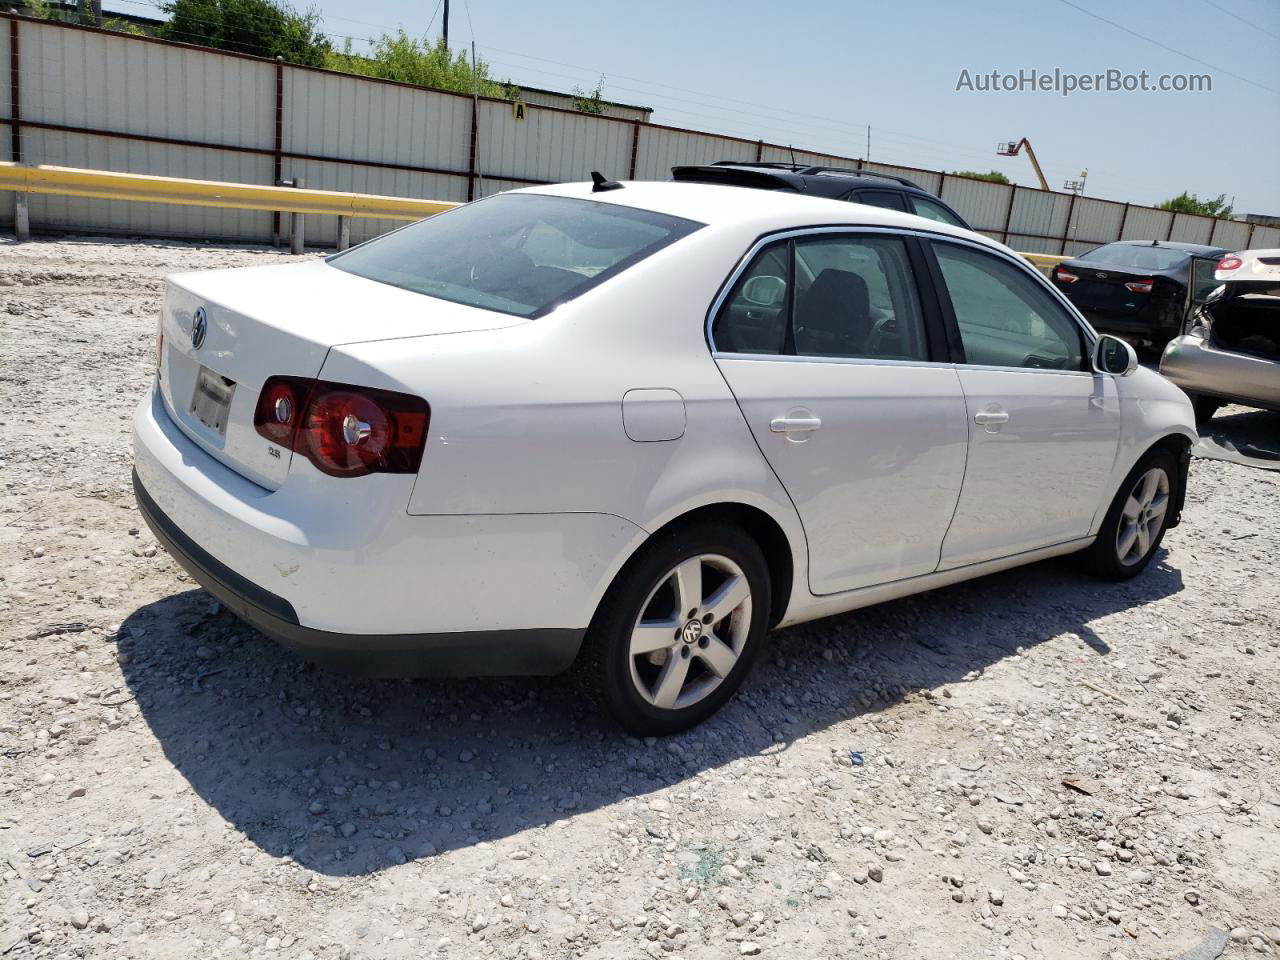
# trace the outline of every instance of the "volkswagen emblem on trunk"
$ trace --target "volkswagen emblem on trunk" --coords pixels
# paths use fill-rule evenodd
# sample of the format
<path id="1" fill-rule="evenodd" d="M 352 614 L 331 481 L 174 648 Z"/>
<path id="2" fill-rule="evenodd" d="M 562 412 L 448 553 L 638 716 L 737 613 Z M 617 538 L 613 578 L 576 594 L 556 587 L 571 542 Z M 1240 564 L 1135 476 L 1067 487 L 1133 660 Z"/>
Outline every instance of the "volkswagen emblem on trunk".
<path id="1" fill-rule="evenodd" d="M 200 349 L 205 339 L 207 331 L 207 316 L 204 307 L 198 307 L 194 313 L 191 325 L 191 340 L 193 349 Z"/>

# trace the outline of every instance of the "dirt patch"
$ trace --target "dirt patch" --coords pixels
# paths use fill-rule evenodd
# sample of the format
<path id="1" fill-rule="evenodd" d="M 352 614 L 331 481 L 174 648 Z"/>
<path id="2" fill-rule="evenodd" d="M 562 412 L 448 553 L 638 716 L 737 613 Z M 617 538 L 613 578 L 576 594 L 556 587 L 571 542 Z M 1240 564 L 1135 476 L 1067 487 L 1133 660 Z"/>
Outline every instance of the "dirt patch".
<path id="1" fill-rule="evenodd" d="M 1197 946 L 1213 926 L 1231 932 L 1224 957 L 1275 954 L 1280 936 L 1280 786 L 1278 780 L 1280 476 L 1220 461 L 1194 460 L 1184 522 L 1143 577 L 1119 587 L 1083 579 L 1068 561 L 1055 561 L 779 633 L 741 696 L 701 729 L 666 741 L 637 742 L 584 711 L 565 681 L 363 682 L 309 667 L 219 610 L 150 539 L 131 498 L 129 418 L 153 371 L 160 278 L 169 271 L 274 261 L 276 251 L 177 244 L 66 241 L 0 246 L 0 612 L 0 950 L 8 957 L 633 957 L 1118 958 L 1164 960 Z"/>

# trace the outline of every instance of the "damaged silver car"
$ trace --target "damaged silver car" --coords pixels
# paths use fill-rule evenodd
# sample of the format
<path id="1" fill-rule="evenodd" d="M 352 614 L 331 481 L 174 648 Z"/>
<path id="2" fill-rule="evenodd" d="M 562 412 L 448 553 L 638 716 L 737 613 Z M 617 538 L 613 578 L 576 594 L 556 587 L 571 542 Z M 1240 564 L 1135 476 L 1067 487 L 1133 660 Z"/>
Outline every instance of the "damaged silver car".
<path id="1" fill-rule="evenodd" d="M 1217 265 L 1215 277 L 1221 284 L 1189 318 L 1185 332 L 1168 344 L 1161 359 L 1160 372 L 1191 396 L 1198 420 L 1208 420 L 1223 404 L 1232 403 L 1280 412 L 1280 249 L 1243 251 L 1225 256 Z"/>

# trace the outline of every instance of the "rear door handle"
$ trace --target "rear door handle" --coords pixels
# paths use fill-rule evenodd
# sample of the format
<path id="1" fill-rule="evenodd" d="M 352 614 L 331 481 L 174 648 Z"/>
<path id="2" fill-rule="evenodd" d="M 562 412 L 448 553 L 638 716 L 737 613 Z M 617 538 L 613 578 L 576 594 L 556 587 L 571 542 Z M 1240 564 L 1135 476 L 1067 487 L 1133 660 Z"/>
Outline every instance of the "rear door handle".
<path id="1" fill-rule="evenodd" d="M 779 417 L 771 420 L 770 425 L 770 431 L 777 433 L 810 432 L 818 430 L 823 423 L 819 417 Z"/>
<path id="2" fill-rule="evenodd" d="M 1009 420 L 1009 413 L 1000 411 L 980 411 L 974 414 L 974 422 L 980 425 L 999 424 L 1007 423 Z"/>

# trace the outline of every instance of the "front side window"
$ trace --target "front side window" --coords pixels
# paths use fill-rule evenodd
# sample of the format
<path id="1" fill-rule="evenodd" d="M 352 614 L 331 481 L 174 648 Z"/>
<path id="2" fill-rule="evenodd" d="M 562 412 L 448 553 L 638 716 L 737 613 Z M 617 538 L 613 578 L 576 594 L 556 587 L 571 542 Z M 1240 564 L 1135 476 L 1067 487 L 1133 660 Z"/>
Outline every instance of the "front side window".
<path id="1" fill-rule="evenodd" d="M 909 200 L 915 214 L 937 222 L 968 229 L 967 225 L 962 222 L 943 205 L 931 199 L 914 195 L 909 195 Z"/>
<path id="2" fill-rule="evenodd" d="M 444 300 L 525 317 L 537 317 L 619 273 L 702 226 L 696 222 L 644 210 L 590 200 L 532 194 L 510 194 L 497 196 L 437 215 L 329 258 L 330 265 L 363 277 Z"/>
<path id="3" fill-rule="evenodd" d="M 928 356 L 923 316 L 905 242 L 899 237 L 831 235 L 776 242 L 760 251 L 734 285 L 714 321 L 713 336 L 717 350 L 727 352 L 826 357 L 907 360 L 926 360 Z"/>
<path id="4" fill-rule="evenodd" d="M 989 253 L 958 244 L 934 242 L 933 246 L 959 327 L 967 364 L 1061 370 L 1084 370 L 1084 342 L 1080 326 L 1063 307 L 1026 272 Z"/>

